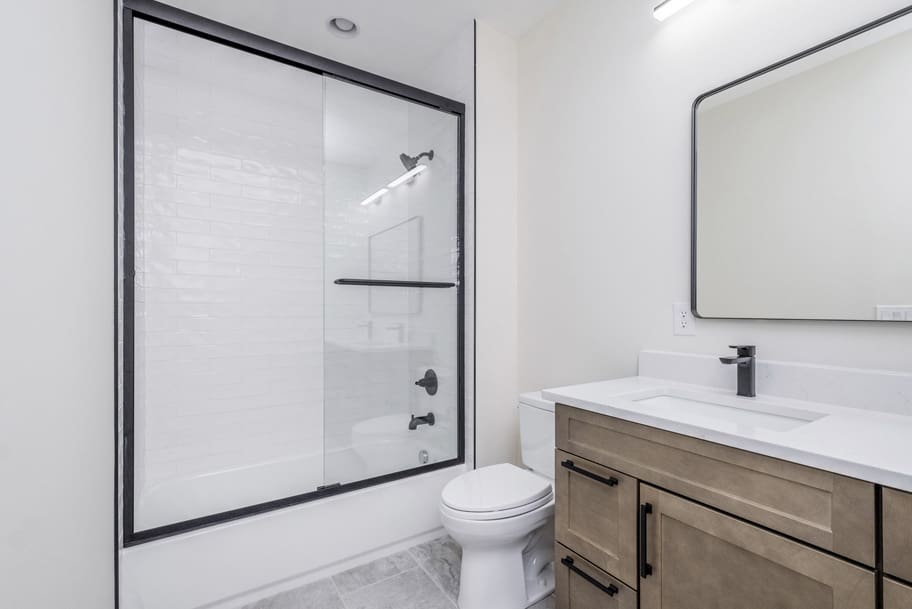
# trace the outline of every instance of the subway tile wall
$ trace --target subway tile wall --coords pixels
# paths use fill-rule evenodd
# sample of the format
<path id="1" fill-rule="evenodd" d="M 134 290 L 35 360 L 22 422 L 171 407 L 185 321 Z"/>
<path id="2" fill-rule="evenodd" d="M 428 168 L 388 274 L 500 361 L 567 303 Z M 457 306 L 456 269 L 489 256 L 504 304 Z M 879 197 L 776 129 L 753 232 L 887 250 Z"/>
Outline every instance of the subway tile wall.
<path id="1" fill-rule="evenodd" d="M 136 527 L 140 529 L 313 490 L 324 481 L 321 461 L 323 429 L 323 86 L 322 77 L 155 25 L 141 23 L 137 38 L 136 259 Z M 207 476 L 264 464 L 280 464 L 295 475 L 247 477 L 242 493 L 231 484 L 211 484 Z"/>
<path id="2" fill-rule="evenodd" d="M 325 191 L 326 251 L 325 315 L 326 357 L 325 431 L 327 480 L 347 482 L 420 466 L 422 451 L 427 451 L 430 462 L 451 459 L 457 455 L 457 391 L 456 380 L 457 329 L 456 290 L 425 290 L 336 286 L 333 281 L 339 277 L 456 281 L 457 269 L 457 122 L 454 116 L 338 81 L 328 80 L 325 87 L 326 137 Z M 399 154 L 414 155 L 432 149 L 436 154 L 427 171 L 366 207 L 359 202 L 405 172 Z M 440 390 L 433 398 L 413 383 L 432 367 L 440 374 Z M 409 432 L 407 428 L 410 414 L 435 413 L 438 423 Z M 335 448 L 352 446 L 357 458 Z"/>
<path id="3" fill-rule="evenodd" d="M 374 277 L 456 281 L 459 244 L 456 237 L 457 123 L 454 116 L 276 63 L 151 24 L 140 24 L 137 32 L 136 159 L 136 528 L 143 529 L 310 491 L 324 483 L 357 481 L 457 455 L 457 290 L 410 290 L 336 286 L 338 277 Z M 428 171 L 367 207 L 359 201 L 404 172 L 397 156 L 435 149 Z M 431 366 L 440 376 L 440 391 L 433 398 L 413 384 Z M 436 413 L 437 425 L 408 431 L 409 414 Z"/>

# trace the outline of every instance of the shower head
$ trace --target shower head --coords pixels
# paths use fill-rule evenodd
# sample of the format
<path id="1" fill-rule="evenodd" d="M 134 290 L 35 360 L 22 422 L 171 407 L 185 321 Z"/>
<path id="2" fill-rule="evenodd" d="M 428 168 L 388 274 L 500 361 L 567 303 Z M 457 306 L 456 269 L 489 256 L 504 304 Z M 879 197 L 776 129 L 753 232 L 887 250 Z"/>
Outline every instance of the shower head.
<path id="1" fill-rule="evenodd" d="M 415 168 L 422 157 L 427 157 L 428 161 L 433 160 L 434 156 L 434 150 L 429 150 L 429 151 L 421 153 L 414 157 L 410 156 L 405 153 L 400 154 L 400 160 L 407 171 L 411 171 Z"/>

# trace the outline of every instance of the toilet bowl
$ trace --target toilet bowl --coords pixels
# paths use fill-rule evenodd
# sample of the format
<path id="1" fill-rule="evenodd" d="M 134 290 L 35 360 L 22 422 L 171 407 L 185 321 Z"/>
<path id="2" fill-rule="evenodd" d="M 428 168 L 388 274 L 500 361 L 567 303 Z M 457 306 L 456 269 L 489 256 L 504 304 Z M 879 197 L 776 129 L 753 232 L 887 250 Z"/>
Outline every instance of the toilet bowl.
<path id="1" fill-rule="evenodd" d="M 520 398 L 520 413 L 523 463 L 529 470 L 510 464 L 493 465 L 467 472 L 448 483 L 441 493 L 440 514 L 443 526 L 463 550 L 458 603 L 459 609 L 525 609 L 550 594 L 554 588 L 553 547 L 554 404 L 543 400 L 537 394 L 523 394 Z"/>

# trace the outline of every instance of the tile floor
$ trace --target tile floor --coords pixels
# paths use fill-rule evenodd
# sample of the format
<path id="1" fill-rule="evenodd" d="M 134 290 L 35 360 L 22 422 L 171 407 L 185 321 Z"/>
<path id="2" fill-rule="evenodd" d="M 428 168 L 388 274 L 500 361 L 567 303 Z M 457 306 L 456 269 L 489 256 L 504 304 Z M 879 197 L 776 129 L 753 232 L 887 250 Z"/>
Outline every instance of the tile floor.
<path id="1" fill-rule="evenodd" d="M 461 549 L 450 537 L 444 536 L 397 553 L 287 592 L 246 605 L 241 609 L 455 609 L 458 592 Z M 547 598 L 530 609 L 554 609 L 554 598 Z"/>

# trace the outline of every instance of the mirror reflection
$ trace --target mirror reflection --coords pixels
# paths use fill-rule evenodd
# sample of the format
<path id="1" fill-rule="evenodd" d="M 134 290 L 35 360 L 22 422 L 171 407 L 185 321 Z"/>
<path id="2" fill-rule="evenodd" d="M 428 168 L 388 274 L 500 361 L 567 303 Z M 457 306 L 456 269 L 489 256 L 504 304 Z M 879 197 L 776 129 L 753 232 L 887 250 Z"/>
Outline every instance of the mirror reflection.
<path id="1" fill-rule="evenodd" d="M 717 318 L 823 319 L 912 321 L 912 170 L 912 79 L 908 77 L 912 59 L 912 20 L 903 17 L 803 58 L 700 98 L 695 106 L 694 303 L 699 316 Z"/>

